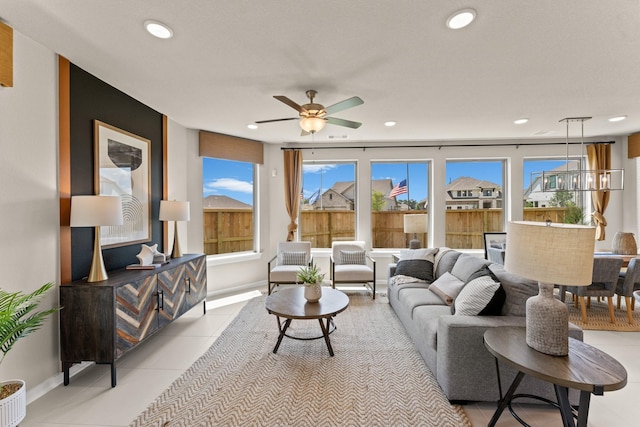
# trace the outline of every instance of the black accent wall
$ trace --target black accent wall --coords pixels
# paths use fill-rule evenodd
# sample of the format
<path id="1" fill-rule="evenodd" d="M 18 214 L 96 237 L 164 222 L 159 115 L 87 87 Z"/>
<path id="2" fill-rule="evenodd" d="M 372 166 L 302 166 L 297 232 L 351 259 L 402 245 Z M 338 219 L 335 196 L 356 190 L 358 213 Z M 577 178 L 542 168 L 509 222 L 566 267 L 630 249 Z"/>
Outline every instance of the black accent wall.
<path id="1" fill-rule="evenodd" d="M 158 244 L 158 250 L 162 252 L 162 226 L 158 218 L 160 201 L 162 197 L 163 139 L 162 114 L 159 113 L 76 66 L 70 63 L 70 93 L 71 195 L 94 195 L 94 145 L 93 124 L 96 119 L 151 141 L 151 222 L 152 240 L 144 244 Z M 88 275 L 92 261 L 94 228 L 71 228 L 72 254 L 72 280 L 79 280 Z M 102 250 L 106 271 L 122 268 L 129 264 L 138 262 L 136 256 L 140 251 L 140 242 L 132 245 Z"/>

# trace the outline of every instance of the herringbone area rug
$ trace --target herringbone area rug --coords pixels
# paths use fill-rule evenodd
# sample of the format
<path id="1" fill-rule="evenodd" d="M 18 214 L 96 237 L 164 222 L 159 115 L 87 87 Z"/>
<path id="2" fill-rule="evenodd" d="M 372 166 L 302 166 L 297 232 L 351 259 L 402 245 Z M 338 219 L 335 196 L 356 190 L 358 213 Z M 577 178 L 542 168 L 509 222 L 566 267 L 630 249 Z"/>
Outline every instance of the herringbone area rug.
<path id="1" fill-rule="evenodd" d="M 572 302 L 567 302 L 567 306 L 569 310 L 569 320 L 583 329 L 588 330 L 601 330 L 627 332 L 640 332 L 640 305 L 636 304 L 636 308 L 633 312 L 633 324 L 629 324 L 626 310 L 626 306 L 623 298 L 620 309 L 618 309 L 614 299 L 614 306 L 615 324 L 611 323 L 606 299 L 598 302 L 596 298 L 592 298 L 591 305 L 586 311 L 587 315 L 587 323 L 583 323 L 580 308 L 575 306 Z M 571 294 L 567 294 L 567 301 L 571 301 Z"/>
<path id="2" fill-rule="evenodd" d="M 278 334 L 275 316 L 267 314 L 263 297 L 249 301 L 236 318 L 201 358 L 197 361 L 133 422 L 131 426 L 437 426 L 472 426 L 461 407 L 450 404 L 403 329 L 385 298 L 372 299 L 364 294 L 350 294 L 350 306 L 336 317 L 337 329 L 330 335 L 335 357 L 329 356 L 324 340 L 301 341 L 285 338 L 276 354 L 272 353 Z M 316 320 L 293 320 L 288 333 L 317 335 L 322 332 Z"/>

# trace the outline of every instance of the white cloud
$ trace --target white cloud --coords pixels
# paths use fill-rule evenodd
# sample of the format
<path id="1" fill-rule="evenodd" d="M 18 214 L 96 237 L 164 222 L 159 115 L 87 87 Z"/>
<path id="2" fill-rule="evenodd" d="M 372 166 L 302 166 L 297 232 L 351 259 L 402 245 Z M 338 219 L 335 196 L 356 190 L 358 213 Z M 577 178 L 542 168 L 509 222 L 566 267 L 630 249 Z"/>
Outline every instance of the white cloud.
<path id="1" fill-rule="evenodd" d="M 329 170 L 333 169 L 337 167 L 337 165 L 333 164 L 304 164 L 303 167 L 303 173 L 316 173 L 325 172 Z"/>
<path id="2" fill-rule="evenodd" d="M 253 185 L 251 182 L 243 181 L 231 178 L 219 178 L 207 183 L 205 186 L 207 191 L 211 191 L 217 193 L 221 190 L 251 194 L 253 191 Z"/>

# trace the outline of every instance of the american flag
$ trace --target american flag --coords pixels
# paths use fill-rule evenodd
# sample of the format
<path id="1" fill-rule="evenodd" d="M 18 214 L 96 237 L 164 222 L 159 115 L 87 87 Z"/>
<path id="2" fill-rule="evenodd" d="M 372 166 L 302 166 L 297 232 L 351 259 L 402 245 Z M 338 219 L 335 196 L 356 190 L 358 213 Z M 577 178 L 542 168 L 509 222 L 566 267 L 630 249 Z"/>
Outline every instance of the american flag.
<path id="1" fill-rule="evenodd" d="M 394 187 L 389 194 L 389 198 L 398 196 L 399 195 L 407 193 L 407 189 L 406 180 L 407 179 L 403 180 Z"/>

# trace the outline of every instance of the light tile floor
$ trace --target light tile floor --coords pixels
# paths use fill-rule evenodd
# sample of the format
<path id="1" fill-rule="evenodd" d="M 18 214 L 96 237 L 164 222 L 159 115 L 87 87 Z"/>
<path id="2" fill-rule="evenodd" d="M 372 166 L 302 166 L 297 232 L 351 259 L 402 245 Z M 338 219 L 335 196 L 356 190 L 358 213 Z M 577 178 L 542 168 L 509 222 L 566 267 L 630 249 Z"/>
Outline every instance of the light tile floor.
<path id="1" fill-rule="evenodd" d="M 203 315 L 202 305 L 198 306 L 170 325 L 152 339 L 142 344 L 117 362 L 117 387 L 110 388 L 110 368 L 106 365 L 90 366 L 72 377 L 69 386 L 59 386 L 27 407 L 27 416 L 20 427 L 75 427 L 86 426 L 103 427 L 126 426 L 141 412 L 209 347 L 237 314 L 245 303 L 227 299 L 207 302 L 207 314 Z M 628 385 L 621 390 L 607 393 L 603 396 L 592 396 L 589 417 L 589 427 L 611 427 L 639 425 L 636 407 L 640 393 L 640 333 L 620 332 L 585 331 L 585 341 L 605 351 L 620 361 L 628 371 Z M 563 425 L 556 410 L 536 405 L 516 405 L 518 413 L 530 424 L 536 426 L 558 426 Z M 471 403 L 463 406 L 474 426 L 486 426 L 494 411 L 495 403 Z M 520 426 L 506 410 L 497 423 L 497 427 Z"/>

